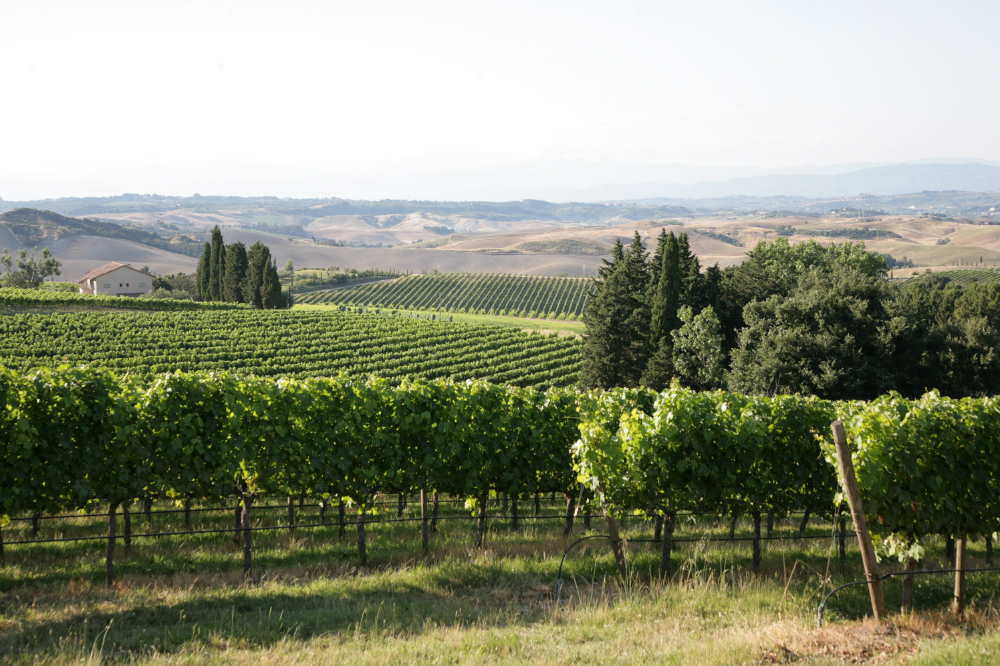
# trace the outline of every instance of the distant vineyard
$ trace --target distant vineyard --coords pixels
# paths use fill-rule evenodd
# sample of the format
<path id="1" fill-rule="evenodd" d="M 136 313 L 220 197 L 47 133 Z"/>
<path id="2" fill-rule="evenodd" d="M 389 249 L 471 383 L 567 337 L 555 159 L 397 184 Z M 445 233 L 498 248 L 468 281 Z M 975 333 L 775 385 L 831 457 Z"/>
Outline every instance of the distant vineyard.
<path id="1" fill-rule="evenodd" d="M 904 279 L 899 282 L 913 284 L 921 280 L 931 276 L 948 278 L 951 282 L 957 285 L 962 286 L 978 283 L 1000 282 L 1000 269 L 966 269 L 962 270 L 946 271 L 937 272 L 930 274 L 923 274 Z"/>
<path id="2" fill-rule="evenodd" d="M 221 310 L 248 309 L 249 305 L 219 302 L 202 302 L 187 300 L 169 299 L 136 298 L 123 296 L 95 295 L 50 291 L 38 289 L 1 289 L 0 294 L 0 312 L 55 311 L 140 310 Z"/>
<path id="3" fill-rule="evenodd" d="M 297 297 L 296 302 L 303 304 L 334 304 L 397 309 L 434 310 L 483 314 L 495 314 L 539 318 L 578 319 L 583 313 L 590 281 L 582 278 L 531 276 L 518 276 L 506 274 L 443 274 L 439 275 L 411 275 L 394 280 L 323 292 L 306 294 Z"/>
<path id="4" fill-rule="evenodd" d="M 141 377 L 177 370 L 230 371 L 246 375 L 296 377 L 332 376 L 342 371 L 355 375 L 375 374 L 397 382 L 405 377 L 426 378 L 479 379 L 525 387 L 543 388 L 575 384 L 580 365 L 579 340 L 526 333 L 513 328 L 430 322 L 400 316 L 307 311 L 253 311 L 241 309 L 225 311 L 79 313 L 67 314 L 19 314 L 0 317 L 0 364 L 16 370 L 67 363 L 91 365 Z"/>

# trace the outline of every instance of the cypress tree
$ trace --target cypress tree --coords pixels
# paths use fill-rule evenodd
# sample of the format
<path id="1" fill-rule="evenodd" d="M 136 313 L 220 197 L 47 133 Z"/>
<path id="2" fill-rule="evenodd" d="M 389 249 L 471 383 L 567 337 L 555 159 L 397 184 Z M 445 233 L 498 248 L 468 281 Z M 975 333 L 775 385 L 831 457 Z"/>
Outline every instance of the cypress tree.
<path id="1" fill-rule="evenodd" d="M 657 240 L 657 245 L 654 253 L 649 262 L 650 282 L 650 300 L 652 300 L 659 283 L 660 273 L 662 267 L 663 257 L 667 242 L 667 232 L 662 228 Z"/>
<path id="2" fill-rule="evenodd" d="M 678 235 L 680 271 L 683 277 L 679 303 L 690 307 L 697 313 L 706 307 L 713 304 L 706 281 L 706 276 L 701 273 L 700 261 L 697 256 L 691 252 L 687 232 Z"/>
<path id="3" fill-rule="evenodd" d="M 681 271 L 681 245 L 671 231 L 664 244 L 659 278 L 651 304 L 651 319 L 649 331 L 649 348 L 653 351 L 641 377 L 642 385 L 658 390 L 665 389 L 673 375 L 671 332 L 681 325 L 677 315 L 683 279 Z"/>
<path id="4" fill-rule="evenodd" d="M 226 251 L 226 269 L 224 275 L 223 295 L 225 301 L 237 303 L 245 302 L 243 286 L 245 281 L 248 268 L 248 261 L 245 245 L 239 241 L 229 245 Z"/>
<path id="5" fill-rule="evenodd" d="M 268 247 L 259 242 L 255 242 L 247 252 L 248 267 L 243 289 L 244 301 L 259 309 L 264 307 L 262 289 L 267 268 L 270 264 L 270 252 Z"/>
<path id="6" fill-rule="evenodd" d="M 219 301 L 223 300 L 223 277 L 224 265 L 223 254 L 225 249 L 221 232 L 216 224 L 211 233 L 211 249 L 210 280 L 211 300 L 215 301 Z"/>
<path id="7" fill-rule="evenodd" d="M 199 300 L 206 301 L 210 300 L 211 293 L 210 278 L 211 245 L 206 241 L 197 269 L 196 282 L 197 296 Z"/>
<path id="8" fill-rule="evenodd" d="M 262 303 L 264 309 L 275 309 L 282 307 L 282 294 L 280 280 L 276 265 L 276 263 L 269 262 L 264 277 Z"/>
<path id="9" fill-rule="evenodd" d="M 579 381 L 583 388 L 636 387 L 647 361 L 648 351 L 649 308 L 647 298 L 648 276 L 647 255 L 637 232 L 630 247 L 623 255 L 613 254 L 613 259 L 599 270 L 599 290 L 590 298 L 584 318 L 587 329 L 582 353 L 584 362 Z"/>
<path id="10" fill-rule="evenodd" d="M 606 259 L 602 259 L 602 266 L 598 267 L 597 275 L 592 282 L 595 288 L 595 292 L 599 290 L 601 286 L 607 278 L 617 267 L 624 258 L 624 248 L 620 238 L 616 238 L 611 251 L 612 260 L 610 262 Z"/>
<path id="11" fill-rule="evenodd" d="M 651 304 L 650 343 L 654 349 L 658 347 L 661 339 L 668 338 L 671 331 L 679 327 L 680 323 L 677 314 L 680 301 L 683 279 L 679 241 L 671 231 L 666 240 L 661 262 L 656 288 Z"/>

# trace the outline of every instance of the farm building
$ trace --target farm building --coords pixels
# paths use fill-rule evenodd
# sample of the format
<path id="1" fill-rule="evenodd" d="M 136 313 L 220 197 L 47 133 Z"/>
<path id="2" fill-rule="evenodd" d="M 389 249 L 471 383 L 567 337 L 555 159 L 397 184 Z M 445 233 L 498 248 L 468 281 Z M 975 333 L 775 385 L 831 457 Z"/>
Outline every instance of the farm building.
<path id="1" fill-rule="evenodd" d="M 152 290 L 152 276 L 136 269 L 127 264 L 112 262 L 87 273 L 77 280 L 81 294 L 88 294 L 120 296 L 139 296 Z"/>

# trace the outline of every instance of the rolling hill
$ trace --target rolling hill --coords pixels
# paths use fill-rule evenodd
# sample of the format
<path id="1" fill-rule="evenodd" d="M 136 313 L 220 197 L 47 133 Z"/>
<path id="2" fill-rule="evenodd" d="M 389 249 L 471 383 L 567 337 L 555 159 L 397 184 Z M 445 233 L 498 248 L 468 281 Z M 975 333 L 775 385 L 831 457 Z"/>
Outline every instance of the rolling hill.
<path id="1" fill-rule="evenodd" d="M 165 238 L 149 232 L 103 221 L 70 217 L 55 212 L 28 208 L 17 208 L 0 214 L 0 226 L 4 227 L 24 247 L 41 247 L 72 236 L 87 236 L 134 242 L 174 253 L 198 257 L 202 248 L 201 244 L 190 237 L 178 234 Z"/>

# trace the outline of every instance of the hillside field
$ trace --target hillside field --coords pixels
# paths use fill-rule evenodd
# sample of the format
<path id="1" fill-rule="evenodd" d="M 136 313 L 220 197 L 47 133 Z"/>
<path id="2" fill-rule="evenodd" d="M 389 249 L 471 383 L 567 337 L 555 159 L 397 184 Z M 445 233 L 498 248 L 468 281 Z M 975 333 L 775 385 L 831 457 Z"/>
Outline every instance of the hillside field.
<path id="1" fill-rule="evenodd" d="M 0 316 L 0 364 L 14 369 L 84 363 L 144 376 L 165 371 L 223 370 L 265 376 L 331 376 L 343 371 L 356 375 L 376 374 L 396 381 L 406 377 L 474 379 L 538 387 L 574 385 L 580 365 L 579 339 L 527 333 L 512 328 L 449 323 L 385 314 L 358 314 L 335 311 L 268 311 L 234 310 L 215 312 L 156 312 L 44 314 L 13 314 Z"/>
<path id="2" fill-rule="evenodd" d="M 436 274 L 432 275 L 412 275 L 360 286 L 308 293 L 297 296 L 296 303 L 342 305 L 481 314 L 495 314 L 548 319 L 578 319 L 582 316 L 591 284 L 587 279 L 556 277 L 538 277 L 492 274 Z"/>

